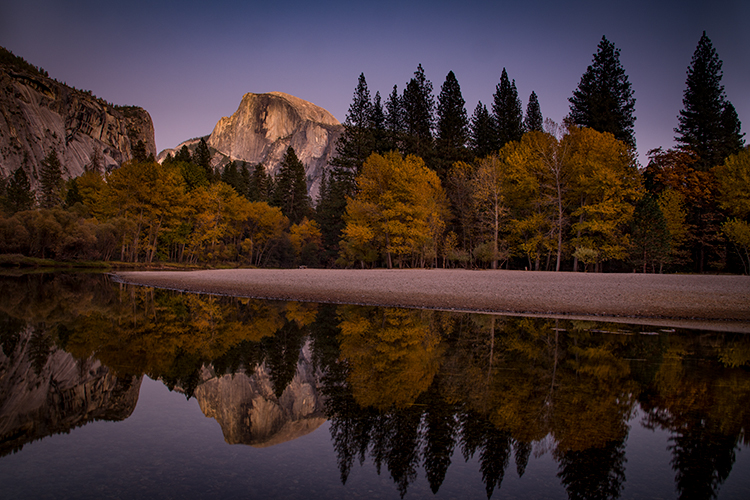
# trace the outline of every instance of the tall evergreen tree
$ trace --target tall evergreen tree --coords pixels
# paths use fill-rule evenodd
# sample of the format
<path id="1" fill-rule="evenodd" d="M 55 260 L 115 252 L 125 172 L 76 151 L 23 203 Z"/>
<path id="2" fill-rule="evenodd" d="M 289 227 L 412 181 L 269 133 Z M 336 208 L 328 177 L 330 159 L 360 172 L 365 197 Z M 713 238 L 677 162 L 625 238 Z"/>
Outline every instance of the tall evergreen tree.
<path id="1" fill-rule="evenodd" d="M 470 128 L 470 138 L 469 142 L 473 153 L 477 158 L 483 158 L 497 151 L 493 125 L 491 117 L 486 106 L 479 101 L 471 119 Z"/>
<path id="2" fill-rule="evenodd" d="M 537 96 L 534 91 L 532 91 L 527 105 L 526 114 L 523 125 L 525 131 L 543 131 L 543 118 Z"/>
<path id="3" fill-rule="evenodd" d="M 434 117 L 435 103 L 432 83 L 426 79 L 422 66 L 419 64 L 413 78 L 409 81 L 404 91 L 402 100 L 404 117 L 405 133 L 405 154 L 413 154 L 422 158 L 429 166 L 433 155 L 433 141 L 432 130 L 434 126 Z"/>
<path id="4" fill-rule="evenodd" d="M 635 99 L 626 73 L 619 60 L 620 50 L 603 36 L 592 62 L 582 76 L 578 86 L 570 99 L 570 117 L 575 125 L 592 128 L 600 132 L 608 132 L 631 146 L 635 147 L 634 124 Z"/>
<path id="5" fill-rule="evenodd" d="M 15 213 L 20 211 L 29 210 L 34 206 L 34 196 L 31 190 L 30 183 L 23 167 L 19 167 L 10 178 L 6 190 L 6 209 L 11 213 Z"/>
<path id="6" fill-rule="evenodd" d="M 41 163 L 40 177 L 39 180 L 41 189 L 40 196 L 40 204 L 42 208 L 51 208 L 58 205 L 62 202 L 61 193 L 63 184 L 62 167 L 56 152 L 53 148 Z"/>
<path id="7" fill-rule="evenodd" d="M 439 96 L 437 110 L 438 116 L 436 140 L 436 151 L 438 157 L 436 161 L 437 172 L 443 181 L 448 171 L 455 161 L 467 161 L 467 145 L 469 137 L 468 120 L 465 105 L 460 86 L 453 72 L 451 70 L 446 77 Z"/>
<path id="8" fill-rule="evenodd" d="M 213 180 L 214 174 L 211 164 L 211 154 L 204 137 L 199 142 L 192 157 L 192 162 L 204 169 L 207 178 L 210 182 Z"/>
<path id="9" fill-rule="evenodd" d="M 174 159 L 175 162 L 179 162 L 190 163 L 192 160 L 190 152 L 187 146 L 183 145 L 181 149 L 175 154 Z"/>
<path id="10" fill-rule="evenodd" d="M 392 149 L 388 143 L 388 137 L 386 125 L 386 117 L 381 96 L 379 91 L 377 91 L 373 99 L 370 118 L 370 127 L 372 132 L 374 145 L 374 152 L 384 153 Z"/>
<path id="11" fill-rule="evenodd" d="M 349 108 L 344 124 L 344 132 L 336 143 L 336 155 L 331 161 L 335 174 L 336 181 L 349 183 L 352 190 L 354 185 L 354 178 L 367 158 L 375 150 L 375 140 L 371 122 L 373 111 L 372 103 L 364 74 L 360 74 L 354 93 L 353 100 Z"/>
<path id="12" fill-rule="evenodd" d="M 261 201 L 264 202 L 270 202 L 271 181 L 262 162 L 255 165 L 255 166 L 251 175 L 250 176 L 248 186 L 248 200 L 255 202 Z"/>
<path id="13" fill-rule="evenodd" d="M 500 81 L 493 96 L 493 120 L 495 128 L 496 142 L 495 148 L 500 150 L 507 142 L 520 140 L 523 133 L 523 116 L 522 105 L 518 95 L 514 80 L 510 82 L 505 68 L 503 68 Z"/>
<path id="14" fill-rule="evenodd" d="M 675 130 L 677 134 L 675 140 L 684 147 L 693 150 L 699 157 L 697 165 L 698 170 L 707 171 L 722 163 L 726 157 L 739 151 L 743 145 L 741 126 L 734 107 L 727 101 L 722 82 L 722 63 L 704 30 L 687 71 L 686 87 L 683 97 L 683 108 L 678 115 L 679 125 Z"/>
<path id="15" fill-rule="evenodd" d="M 291 224 L 298 224 L 305 217 L 310 217 L 312 213 L 311 202 L 307 190 L 305 169 L 302 163 L 298 158 L 293 148 L 289 146 L 283 159 L 278 174 L 276 178 L 272 200 L 272 205 L 279 207 L 284 215 L 289 218 Z"/>
<path id="16" fill-rule="evenodd" d="M 386 151 L 399 151 L 403 152 L 402 143 L 402 138 L 405 130 L 403 104 L 402 99 L 398 91 L 397 85 L 394 85 L 391 93 L 388 97 L 385 103 L 385 124 L 387 140 Z"/>

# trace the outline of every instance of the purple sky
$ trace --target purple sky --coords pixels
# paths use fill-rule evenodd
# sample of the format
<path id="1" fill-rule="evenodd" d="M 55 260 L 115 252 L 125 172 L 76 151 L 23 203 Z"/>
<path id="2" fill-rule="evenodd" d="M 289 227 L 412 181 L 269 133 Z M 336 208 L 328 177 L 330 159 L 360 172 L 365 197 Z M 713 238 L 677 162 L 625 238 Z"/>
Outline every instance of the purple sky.
<path id="1" fill-rule="evenodd" d="M 559 122 L 569 111 L 569 99 L 604 35 L 621 50 L 621 60 L 636 96 L 636 140 L 642 163 L 649 148 L 674 146 L 673 137 L 685 85 L 686 71 L 702 31 L 706 31 L 723 62 L 725 92 L 737 110 L 745 132 L 750 130 L 750 4 L 747 0 L 585 1 L 419 1 L 321 2 L 159 1 L 103 2 L 99 0 L 0 0 L 0 44 L 70 85 L 88 90 L 114 104 L 143 106 L 153 116 L 158 150 L 173 147 L 186 139 L 209 134 L 220 117 L 232 115 L 245 92 L 283 91 L 322 106 L 343 122 L 360 72 L 365 74 L 372 95 L 379 89 L 384 99 L 396 83 L 401 92 L 420 62 L 437 95 L 448 71 L 453 70 L 461 86 L 469 117 L 480 100 L 489 106 L 503 67 L 516 84 L 525 109 L 531 90 L 537 92 L 543 115 Z"/>

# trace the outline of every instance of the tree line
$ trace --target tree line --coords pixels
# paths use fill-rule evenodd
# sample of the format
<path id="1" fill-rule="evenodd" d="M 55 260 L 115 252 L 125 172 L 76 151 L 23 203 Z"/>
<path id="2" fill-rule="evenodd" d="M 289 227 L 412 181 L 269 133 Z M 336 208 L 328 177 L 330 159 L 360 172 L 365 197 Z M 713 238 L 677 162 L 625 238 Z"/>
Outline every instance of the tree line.
<path id="1" fill-rule="evenodd" d="M 336 150 L 315 204 L 308 195 L 304 167 L 290 146 L 277 176 L 270 176 L 264 166 L 235 161 L 218 170 L 211 165 L 212 152 L 202 138 L 193 154 L 185 147 L 159 165 L 136 146 L 133 159 L 112 172 L 102 172 L 100 156 L 95 150 L 83 176 L 65 182 L 55 150 L 36 169 L 20 168 L 0 185 L 4 215 L 0 223 L 0 252 L 63 259 L 95 259 L 140 262 L 169 261 L 202 264 L 230 263 L 255 266 L 424 267 L 480 267 L 548 270 L 750 272 L 750 151 L 745 147 L 740 122 L 721 85 L 721 61 L 704 32 L 690 63 L 675 139 L 678 147 L 649 151 L 647 167 L 639 167 L 635 155 L 635 98 L 615 45 L 604 36 L 570 100 L 570 112 L 560 125 L 543 117 L 536 93 L 530 93 L 525 113 L 514 82 L 504 68 L 489 108 L 480 101 L 469 118 L 455 73 L 449 71 L 437 97 L 420 64 L 401 93 L 396 84 L 384 102 L 379 92 L 371 96 L 364 74 L 360 74 Z M 40 190 L 35 197 L 25 171 L 33 172 Z"/>

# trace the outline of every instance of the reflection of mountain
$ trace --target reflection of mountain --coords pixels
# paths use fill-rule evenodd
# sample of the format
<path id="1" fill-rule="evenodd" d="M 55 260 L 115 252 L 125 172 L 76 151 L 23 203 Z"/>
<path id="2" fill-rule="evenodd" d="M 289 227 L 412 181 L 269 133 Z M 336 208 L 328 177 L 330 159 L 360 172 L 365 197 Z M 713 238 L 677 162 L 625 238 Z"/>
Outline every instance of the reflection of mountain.
<path id="1" fill-rule="evenodd" d="M 217 420 L 222 429 L 226 442 L 230 444 L 247 444 L 259 447 L 270 446 L 295 439 L 314 431 L 326 420 L 323 413 L 323 404 L 319 390 L 318 378 L 313 367 L 309 341 L 300 352 L 296 373 L 292 381 L 284 390 L 280 397 L 276 396 L 270 370 L 265 362 L 250 375 L 241 372 L 216 377 L 208 367 L 202 370 L 203 382 L 195 389 L 195 396 L 204 414 Z"/>
<path id="2" fill-rule="evenodd" d="M 10 353 L 0 349 L 0 457 L 19 450 L 27 443 L 55 434 L 68 432 L 74 428 L 96 420 L 124 420 L 132 413 L 136 405 L 142 377 L 119 379 L 110 373 L 109 369 L 93 359 L 78 361 L 71 355 L 55 347 L 45 332 L 38 329 L 24 328 L 16 333 L 14 347 Z"/>

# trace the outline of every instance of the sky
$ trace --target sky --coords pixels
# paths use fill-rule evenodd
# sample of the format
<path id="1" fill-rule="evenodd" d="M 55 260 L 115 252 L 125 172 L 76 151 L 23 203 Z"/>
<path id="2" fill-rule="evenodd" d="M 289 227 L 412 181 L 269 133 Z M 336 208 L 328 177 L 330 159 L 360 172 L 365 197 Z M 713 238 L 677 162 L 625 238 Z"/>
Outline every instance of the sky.
<path id="1" fill-rule="evenodd" d="M 657 147 L 672 148 L 689 64 L 704 29 L 723 63 L 725 93 L 736 109 L 746 134 L 750 129 L 750 2 L 744 0 L 551 1 L 547 0 L 503 1 L 355 1 L 193 1 L 131 0 L 123 3 L 97 0 L 0 0 L 0 45 L 49 72 L 50 76 L 116 104 L 142 106 L 154 121 L 157 150 L 172 148 L 187 139 L 210 134 L 218 120 L 235 112 L 244 94 L 283 91 L 325 108 L 343 123 L 360 73 L 364 73 L 372 96 L 379 90 L 384 100 L 396 84 L 401 92 L 420 63 L 433 85 L 436 98 L 449 70 L 456 73 L 470 117 L 479 101 L 490 107 L 503 67 L 515 82 L 525 110 L 531 91 L 537 94 L 544 117 L 559 122 L 569 113 L 569 100 L 604 36 L 616 45 L 635 96 L 635 135 L 640 162 L 645 165 L 647 151 Z"/>

